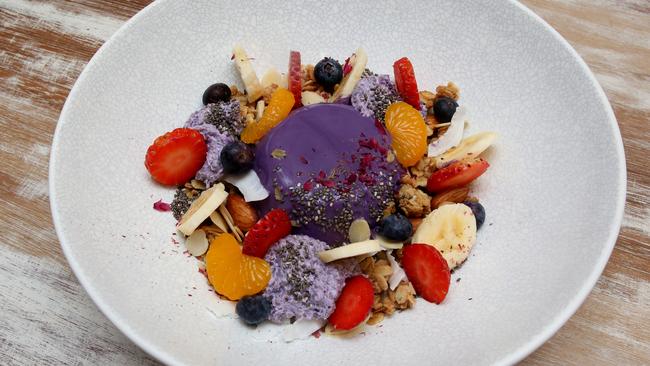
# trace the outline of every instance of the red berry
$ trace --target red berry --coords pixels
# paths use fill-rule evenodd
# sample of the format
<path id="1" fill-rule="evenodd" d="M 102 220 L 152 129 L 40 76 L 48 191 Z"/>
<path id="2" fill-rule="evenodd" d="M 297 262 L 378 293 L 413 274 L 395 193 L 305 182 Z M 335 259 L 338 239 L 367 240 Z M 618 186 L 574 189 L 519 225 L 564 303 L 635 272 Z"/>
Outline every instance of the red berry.
<path id="1" fill-rule="evenodd" d="M 431 192 L 438 192 L 443 190 L 456 188 L 466 186 L 485 172 L 489 166 L 488 162 L 482 159 L 477 159 L 467 162 L 459 161 L 439 170 L 435 171 L 429 178 L 427 182 L 427 189 Z"/>
<path id="2" fill-rule="evenodd" d="M 346 284 L 336 302 L 334 311 L 330 316 L 328 320 L 331 325 L 336 329 L 341 330 L 348 330 L 353 328 L 365 320 L 372 307 L 374 299 L 374 291 L 371 282 L 365 277 L 361 275 L 357 275 L 347 279 Z"/>
<path id="3" fill-rule="evenodd" d="M 291 223 L 288 215 L 283 209 L 273 209 L 262 218 L 256 222 L 246 235 L 244 239 L 242 253 L 248 255 L 263 258 L 270 247 L 281 239 L 290 234 L 291 230 Z"/>
<path id="4" fill-rule="evenodd" d="M 447 295 L 450 284 L 450 271 L 447 262 L 435 248 L 426 244 L 412 244 L 404 247 L 402 251 L 403 255 L 401 263 L 409 281 L 411 282 L 417 294 L 426 300 L 437 304 L 441 303 Z"/>
<path id="5" fill-rule="evenodd" d="M 301 100 L 302 98 L 302 80 L 301 61 L 301 57 L 300 52 L 296 51 L 290 51 L 290 57 L 288 75 L 288 87 L 289 91 L 293 94 L 295 99 L 294 108 L 298 108 L 302 106 Z"/>
<path id="6" fill-rule="evenodd" d="M 396 86 L 398 92 L 404 101 L 418 110 L 420 110 L 420 101 L 418 89 L 413 67 L 410 61 L 407 57 L 403 57 L 395 62 L 393 66 Z"/>
<path id="7" fill-rule="evenodd" d="M 148 148 L 145 159 L 145 166 L 154 180 L 165 185 L 180 185 L 185 183 L 194 177 L 196 173 L 203 165 L 206 159 L 207 147 L 205 140 L 201 133 L 193 129 L 187 128 L 178 128 L 155 139 L 152 145 Z"/>

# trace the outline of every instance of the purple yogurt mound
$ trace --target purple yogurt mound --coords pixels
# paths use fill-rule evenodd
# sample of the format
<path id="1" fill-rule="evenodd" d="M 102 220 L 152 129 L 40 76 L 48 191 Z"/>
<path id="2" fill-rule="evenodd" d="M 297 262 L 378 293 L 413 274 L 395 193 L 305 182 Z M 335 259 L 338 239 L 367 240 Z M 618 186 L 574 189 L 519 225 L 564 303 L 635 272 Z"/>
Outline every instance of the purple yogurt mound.
<path id="1" fill-rule="evenodd" d="M 244 126 L 244 124 L 240 112 L 240 104 L 238 100 L 232 100 L 225 102 L 211 103 L 193 113 L 185 124 L 185 127 L 193 128 L 207 123 L 213 125 L 222 133 L 232 136 L 238 136 L 241 132 Z"/>
<path id="2" fill-rule="evenodd" d="M 223 176 L 223 167 L 220 161 L 220 155 L 224 146 L 230 142 L 234 141 L 234 138 L 224 133 L 221 133 L 214 125 L 205 123 L 190 127 L 200 132 L 205 139 L 208 148 L 205 163 L 196 174 L 195 178 L 202 181 L 209 186 L 218 180 Z"/>
<path id="3" fill-rule="evenodd" d="M 357 263 L 354 259 L 340 261 L 330 264 L 323 263 L 318 256 L 318 252 L 329 249 L 328 245 L 324 242 L 304 235 L 291 235 L 282 239 L 271 247 L 264 258 L 271 266 L 272 274 L 271 279 L 263 295 L 272 301 L 272 309 L 268 319 L 274 322 L 282 322 L 292 318 L 301 319 L 327 319 L 334 310 L 335 303 L 343 287 L 347 278 L 359 272 Z"/>
<path id="4" fill-rule="evenodd" d="M 373 117 L 380 120 L 384 119 L 386 109 L 392 103 L 400 99 L 394 83 L 390 79 L 389 75 L 371 75 L 361 79 L 353 91 L 351 97 L 351 103 L 364 117 Z"/>
<path id="5" fill-rule="evenodd" d="M 265 188 L 272 193 L 268 199 L 255 203 L 262 216 L 273 208 L 281 208 L 288 212 L 295 224 L 294 233 L 306 235 L 323 241 L 336 247 L 346 241 L 349 227 L 352 221 L 363 217 L 373 229 L 379 222 L 387 205 L 394 201 L 394 194 L 404 169 L 396 161 L 388 162 L 386 157 L 390 144 L 390 139 L 383 126 L 372 118 L 361 116 L 352 106 L 337 104 L 317 104 L 298 109 L 272 130 L 257 144 L 254 168 Z M 275 158 L 275 150 L 282 150 L 287 155 L 282 158 Z"/>

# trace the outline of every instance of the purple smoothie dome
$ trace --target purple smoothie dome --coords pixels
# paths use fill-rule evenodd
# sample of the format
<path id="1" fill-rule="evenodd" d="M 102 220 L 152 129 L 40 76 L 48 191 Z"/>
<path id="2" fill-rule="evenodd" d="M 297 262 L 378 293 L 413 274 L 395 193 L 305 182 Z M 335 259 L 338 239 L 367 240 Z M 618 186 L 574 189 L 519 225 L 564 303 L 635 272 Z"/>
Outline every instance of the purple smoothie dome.
<path id="1" fill-rule="evenodd" d="M 384 209 L 393 200 L 403 169 L 396 161 L 390 162 L 386 159 L 391 140 L 382 124 L 362 115 L 351 106 L 339 104 L 317 104 L 298 109 L 272 130 L 257 144 L 255 169 L 262 183 L 270 193 L 270 197 L 256 204 L 262 216 L 275 207 L 287 210 L 295 225 L 293 233 L 307 235 L 337 247 L 348 240 L 347 235 L 351 222 L 358 218 L 365 218 L 373 229 L 380 220 Z"/>

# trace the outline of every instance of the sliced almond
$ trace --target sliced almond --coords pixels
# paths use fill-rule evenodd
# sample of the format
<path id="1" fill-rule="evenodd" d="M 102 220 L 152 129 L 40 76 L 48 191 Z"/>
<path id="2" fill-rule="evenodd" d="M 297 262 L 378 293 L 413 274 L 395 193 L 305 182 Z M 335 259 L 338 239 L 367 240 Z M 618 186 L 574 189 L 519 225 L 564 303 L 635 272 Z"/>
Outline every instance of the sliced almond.
<path id="1" fill-rule="evenodd" d="M 265 108 L 265 104 L 264 100 L 260 100 L 257 102 L 256 109 L 256 120 L 260 120 L 261 119 Z"/>
<path id="2" fill-rule="evenodd" d="M 223 217 L 225 219 L 226 223 L 237 240 L 237 241 L 242 242 L 242 238 L 243 239 L 235 229 L 234 222 L 232 217 L 225 206 L 226 205 L 223 205 L 219 206 L 219 211 Z"/>
<path id="3" fill-rule="evenodd" d="M 220 229 L 225 233 L 229 232 L 228 226 L 226 222 L 222 216 L 218 211 L 214 211 L 210 216 L 211 221 Z"/>
<path id="4" fill-rule="evenodd" d="M 382 248 L 387 249 L 401 249 L 403 246 L 403 242 L 390 240 L 383 236 L 379 235 L 377 235 L 377 240 Z"/>
<path id="5" fill-rule="evenodd" d="M 196 230 L 186 239 L 185 244 L 188 252 L 192 255 L 196 257 L 203 255 L 208 250 L 209 244 L 205 231 L 201 229 Z"/>
<path id="6" fill-rule="evenodd" d="M 368 223 L 365 219 L 361 218 L 353 221 L 350 226 L 348 234 L 348 237 L 351 243 L 359 242 L 369 240 L 371 236 L 370 228 Z"/>
<path id="7" fill-rule="evenodd" d="M 320 252 L 319 256 L 322 261 L 326 263 L 345 258 L 355 257 L 361 255 L 380 251 L 384 249 L 380 245 L 378 240 L 367 240 L 365 241 L 359 242 L 346 245 L 332 249 Z"/>

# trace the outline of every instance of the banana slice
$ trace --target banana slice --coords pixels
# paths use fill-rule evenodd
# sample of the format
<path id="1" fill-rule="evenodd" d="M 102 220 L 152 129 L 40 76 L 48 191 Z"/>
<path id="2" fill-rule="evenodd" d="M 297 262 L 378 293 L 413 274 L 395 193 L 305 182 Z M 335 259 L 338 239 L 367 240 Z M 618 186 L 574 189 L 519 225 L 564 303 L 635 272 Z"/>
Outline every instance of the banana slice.
<path id="1" fill-rule="evenodd" d="M 360 47 L 350 59 L 352 69 L 349 74 L 344 77 L 335 93 L 328 101 L 336 102 L 336 100 L 350 96 L 353 90 L 361 78 L 362 75 L 365 70 L 367 63 L 367 56 L 365 51 Z"/>
<path id="2" fill-rule="evenodd" d="M 455 147 L 450 149 L 443 154 L 436 157 L 435 159 L 437 168 L 441 168 L 447 165 L 453 161 L 461 160 L 465 158 L 476 158 L 492 144 L 497 137 L 497 134 L 493 132 L 483 132 L 481 133 L 475 134 L 464 139 Z"/>
<path id="3" fill-rule="evenodd" d="M 319 256 L 322 261 L 326 263 L 341 259 L 348 258 L 370 253 L 378 252 L 384 249 L 380 245 L 378 240 L 367 240 L 365 241 L 349 244 L 332 249 L 320 252 Z"/>
<path id="4" fill-rule="evenodd" d="M 469 207 L 463 204 L 449 204 L 440 207 L 429 214 L 422 222 L 413 236 L 412 243 L 422 243 L 434 246 L 442 255 L 446 260 L 450 269 L 453 269 L 465 261 L 476 240 L 476 221 L 472 211 Z"/>
<path id="5" fill-rule="evenodd" d="M 247 94 L 248 101 L 253 102 L 260 98 L 263 93 L 262 87 L 254 70 L 250 59 L 242 47 L 238 46 L 234 46 L 233 52 L 235 63 L 245 87 Z"/>
<path id="6" fill-rule="evenodd" d="M 202 192 L 202 193 L 192 204 L 185 214 L 182 216 L 180 221 L 177 226 L 177 229 L 187 236 L 191 235 L 200 224 L 225 201 L 228 195 L 223 184 L 219 183 L 211 188 Z"/>

